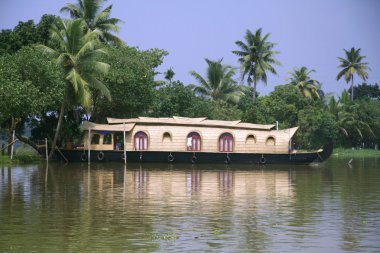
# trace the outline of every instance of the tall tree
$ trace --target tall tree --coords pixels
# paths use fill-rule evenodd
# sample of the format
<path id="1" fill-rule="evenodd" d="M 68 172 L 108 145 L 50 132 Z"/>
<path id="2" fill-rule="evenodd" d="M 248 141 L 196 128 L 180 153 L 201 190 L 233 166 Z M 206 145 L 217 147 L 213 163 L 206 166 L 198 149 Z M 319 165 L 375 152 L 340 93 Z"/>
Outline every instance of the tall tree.
<path id="1" fill-rule="evenodd" d="M 35 26 L 33 19 L 26 22 L 20 21 L 16 27 L 12 30 L 9 29 L 5 30 L 1 30 L 0 35 L 0 55 L 7 53 L 12 54 L 18 51 L 23 47 L 29 46 L 35 44 L 42 44 L 47 45 L 50 38 L 50 31 L 52 24 L 58 21 L 60 18 L 53 15 L 44 14 L 41 18 L 40 22 Z"/>
<path id="2" fill-rule="evenodd" d="M 378 84 L 377 83 L 373 84 L 372 84 L 363 83 L 354 88 L 354 99 L 371 99 L 380 100 L 380 88 Z"/>
<path id="3" fill-rule="evenodd" d="M 236 41 L 235 43 L 240 49 L 240 51 L 233 51 L 233 53 L 239 56 L 239 61 L 241 65 L 242 79 L 243 81 L 246 75 L 247 77 L 247 81 L 249 86 L 254 85 L 253 99 L 255 102 L 256 98 L 257 82 L 262 81 L 266 86 L 267 82 L 267 73 L 268 71 L 273 74 L 277 74 L 277 73 L 273 65 L 280 65 L 280 62 L 275 59 L 275 55 L 280 52 L 273 50 L 275 43 L 269 42 L 268 39 L 271 34 L 267 34 L 262 37 L 262 29 L 260 28 L 254 34 L 248 29 L 244 38 L 246 42 L 240 41 Z"/>
<path id="4" fill-rule="evenodd" d="M 110 18 L 112 8 L 112 4 L 103 10 L 101 10 L 104 0 L 77 0 L 77 4 L 68 3 L 61 10 L 61 12 L 66 12 L 70 13 L 71 17 L 76 19 L 78 18 L 83 20 L 85 24 L 85 29 L 88 29 L 92 31 L 96 29 L 101 32 L 100 36 L 101 42 L 110 42 L 121 45 L 125 43 L 122 40 L 113 34 L 113 32 L 118 32 L 120 28 L 119 28 L 118 24 L 122 22 L 120 19 L 114 18 Z"/>
<path id="5" fill-rule="evenodd" d="M 68 98 L 73 98 L 87 109 L 89 109 L 92 101 L 91 96 L 91 89 L 97 90 L 104 96 L 111 100 L 110 92 L 105 85 L 95 78 L 95 75 L 104 74 L 108 73 L 109 65 L 103 62 L 97 60 L 101 55 L 106 53 L 102 47 L 104 45 L 99 42 L 100 31 L 96 30 L 92 31 L 84 29 L 85 24 L 80 18 L 75 20 L 61 21 L 60 29 L 55 25 L 53 25 L 51 37 L 52 43 L 56 47 L 53 48 L 43 45 L 38 46 L 42 51 L 52 56 L 64 70 L 65 74 L 65 89 L 63 102 L 60 109 L 58 121 L 55 134 L 52 145 L 52 149 L 49 156 L 53 155 L 58 138 L 62 123 L 65 107 L 70 102 Z"/>
<path id="6" fill-rule="evenodd" d="M 91 121 L 99 123 L 105 123 L 107 117 L 114 117 L 119 118 L 134 117 L 146 115 L 150 107 L 154 102 L 154 96 L 156 88 L 156 83 L 154 79 L 157 72 L 156 68 L 162 63 L 163 59 L 167 52 L 159 49 L 152 49 L 143 51 L 136 48 L 124 46 L 117 47 L 111 46 L 107 46 L 107 55 L 102 56 L 101 60 L 110 64 L 112 67 L 107 75 L 99 78 L 108 88 L 112 93 L 112 101 L 110 102 L 105 98 L 96 92 L 93 97 L 94 105 L 91 114 Z"/>
<path id="7" fill-rule="evenodd" d="M 289 84 L 293 85 L 299 88 L 299 89 L 304 96 L 304 97 L 312 99 L 320 99 L 321 97 L 319 92 L 320 82 L 319 82 L 315 80 L 311 79 L 310 74 L 316 70 L 308 70 L 306 66 L 305 68 L 304 66 L 300 68 L 294 68 L 292 72 L 290 72 L 290 77 L 286 80 L 289 80 Z"/>
<path id="8" fill-rule="evenodd" d="M 347 83 L 351 82 L 351 99 L 353 102 L 354 94 L 354 74 L 356 73 L 359 77 L 365 81 L 368 77 L 368 72 L 366 71 L 370 70 L 370 69 L 367 62 L 362 62 L 363 59 L 367 57 L 361 56 L 360 53 L 361 49 L 355 49 L 353 46 L 349 51 L 344 49 L 346 58 L 338 57 L 339 60 L 341 64 L 338 67 L 343 69 L 338 73 L 337 78 L 338 81 L 342 76 L 344 76 Z"/>
<path id="9" fill-rule="evenodd" d="M 190 71 L 190 74 L 199 82 L 199 86 L 192 85 L 193 89 L 196 93 L 209 98 L 213 100 L 220 100 L 228 102 L 237 103 L 243 94 L 242 90 L 242 86 L 237 85 L 237 83 L 233 78 L 235 71 L 232 67 L 226 66 L 222 64 L 222 59 L 216 61 L 212 61 L 208 59 L 205 59 L 208 65 L 206 73 L 207 78 L 203 78 L 201 75 L 194 71 Z"/>
<path id="10" fill-rule="evenodd" d="M 63 71 L 47 57 L 40 52 L 31 47 L 24 47 L 13 54 L 7 54 L 0 57 L 0 127 L 8 128 L 10 138 L 14 129 L 16 131 L 16 135 L 18 139 L 36 148 L 35 144 L 21 136 L 23 123 L 32 118 L 39 118 L 47 112 L 55 109 L 61 102 L 63 91 Z"/>
<path id="11" fill-rule="evenodd" d="M 172 68 L 171 66 L 165 73 L 164 71 L 165 77 L 165 79 L 169 81 L 169 84 L 172 84 L 172 80 L 175 74 L 175 73 Z"/>
<path id="12" fill-rule="evenodd" d="M 331 97 L 327 108 L 330 113 L 334 116 L 338 126 L 341 132 L 346 137 L 350 137 L 352 142 L 362 141 L 364 138 L 363 132 L 365 132 L 369 135 L 375 137 L 374 133 L 370 125 L 361 118 L 360 113 L 363 109 L 358 109 L 359 105 L 350 101 L 349 93 L 345 90 L 343 90 L 337 102 L 334 97 Z"/>

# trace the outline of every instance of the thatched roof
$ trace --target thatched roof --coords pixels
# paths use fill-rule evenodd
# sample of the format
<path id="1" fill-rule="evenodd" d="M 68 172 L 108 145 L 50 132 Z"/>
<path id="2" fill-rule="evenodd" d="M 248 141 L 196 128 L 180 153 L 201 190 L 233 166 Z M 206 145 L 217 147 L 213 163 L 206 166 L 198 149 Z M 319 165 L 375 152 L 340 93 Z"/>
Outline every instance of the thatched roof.
<path id="1" fill-rule="evenodd" d="M 247 129 L 266 130 L 270 130 L 276 126 L 274 124 L 270 125 L 266 125 L 247 123 L 241 122 L 240 120 L 234 121 L 210 120 L 204 117 L 200 118 L 196 118 L 180 117 L 175 116 L 173 117 L 161 118 L 141 117 L 129 119 L 125 119 L 107 118 L 107 120 L 110 126 L 117 124 L 117 125 L 122 124 L 145 124 L 152 125 L 150 124 L 169 125 L 185 125 L 194 126 L 215 127 L 221 127 L 234 128 Z"/>

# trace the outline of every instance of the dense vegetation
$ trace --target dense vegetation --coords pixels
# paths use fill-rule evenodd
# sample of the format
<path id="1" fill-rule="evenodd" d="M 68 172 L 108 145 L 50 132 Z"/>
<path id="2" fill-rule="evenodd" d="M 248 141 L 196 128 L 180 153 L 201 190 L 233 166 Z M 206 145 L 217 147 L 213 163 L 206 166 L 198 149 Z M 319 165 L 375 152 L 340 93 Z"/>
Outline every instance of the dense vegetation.
<path id="1" fill-rule="evenodd" d="M 337 63 L 341 69 L 337 74 L 337 80 L 343 76 L 350 85 L 349 91 L 343 91 L 338 98 L 325 95 L 319 82 L 311 77 L 313 71 L 304 66 L 293 68 L 285 85 L 278 85 L 268 96 L 260 96 L 257 87 L 258 83 L 266 84 L 268 73 L 276 74 L 275 66 L 280 64 L 274 57 L 280 53 L 274 50 L 276 44 L 269 41 L 269 34 L 263 35 L 261 29 L 254 32 L 247 30 L 243 41 L 235 41 L 238 50 L 231 52 L 239 56 L 242 81 L 248 85 L 239 84 L 236 70 L 223 64 L 221 60 L 206 60 L 204 74 L 189 70 L 196 84 L 184 84 L 175 78 L 175 73 L 172 68 L 165 72 L 165 80 L 158 81 L 156 69 L 163 61 L 168 52 L 160 49 L 141 50 L 129 46 L 114 34 L 121 20 L 111 17 L 112 4 L 103 10 L 99 0 L 78 0 L 77 4 L 68 4 L 61 10 L 70 13 L 72 19 L 66 20 L 50 15 L 44 15 L 38 24 L 33 21 L 21 22 L 12 30 L 2 30 L 0 34 L 0 131 L 8 131 L 10 137 L 14 129 L 18 138 L 34 147 L 38 141 L 48 138 L 51 145 L 63 145 L 80 140 L 79 126 L 84 119 L 100 123 L 106 122 L 106 117 L 126 118 L 139 116 L 168 117 L 172 115 L 227 120 L 241 120 L 254 123 L 271 124 L 278 121 L 281 128 L 300 126 L 296 139 L 297 146 L 304 149 L 315 148 L 330 140 L 343 147 L 363 145 L 371 147 L 380 142 L 380 89 L 378 85 L 365 83 L 355 86 L 354 73 L 365 81 L 368 76 L 369 67 L 359 49 L 344 50 L 346 58 L 338 58 Z M 31 138 L 25 138 L 21 134 L 26 121 L 33 129 Z"/>

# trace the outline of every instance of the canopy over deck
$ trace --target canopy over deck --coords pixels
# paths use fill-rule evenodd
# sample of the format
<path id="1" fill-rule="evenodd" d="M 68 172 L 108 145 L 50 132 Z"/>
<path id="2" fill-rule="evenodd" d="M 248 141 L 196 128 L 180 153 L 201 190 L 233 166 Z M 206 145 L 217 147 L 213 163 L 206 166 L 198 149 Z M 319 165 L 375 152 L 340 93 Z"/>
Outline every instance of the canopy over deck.
<path id="1" fill-rule="evenodd" d="M 135 125 L 135 123 L 126 123 L 114 125 L 102 124 L 98 124 L 87 121 L 85 121 L 82 126 L 83 131 L 84 130 L 89 130 L 90 128 L 92 132 L 94 130 L 103 131 L 117 131 L 124 132 L 122 131 L 128 132 L 132 130 Z"/>
<path id="2" fill-rule="evenodd" d="M 193 118 L 181 117 L 173 116 L 175 117 L 157 118 L 145 117 L 141 117 L 129 119 L 125 119 L 107 118 L 107 120 L 110 125 L 119 124 L 134 124 L 132 123 L 139 124 L 151 124 L 174 125 L 190 125 L 194 126 L 215 127 L 220 127 L 235 128 L 245 129 L 268 130 L 272 130 L 275 126 L 274 124 L 270 125 L 254 124 L 241 122 L 240 120 L 234 121 L 213 120 L 209 120 L 205 117 L 201 118 Z"/>

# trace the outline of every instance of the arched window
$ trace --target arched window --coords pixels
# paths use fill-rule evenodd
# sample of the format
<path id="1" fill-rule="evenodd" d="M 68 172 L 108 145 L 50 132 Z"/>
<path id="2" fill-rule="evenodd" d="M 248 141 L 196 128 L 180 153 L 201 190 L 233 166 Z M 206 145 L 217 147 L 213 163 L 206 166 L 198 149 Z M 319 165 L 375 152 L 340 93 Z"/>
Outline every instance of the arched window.
<path id="1" fill-rule="evenodd" d="M 148 148 L 148 137 L 146 133 L 141 131 L 135 134 L 134 140 L 135 146 L 135 150 L 147 150 Z"/>
<path id="2" fill-rule="evenodd" d="M 251 134 L 249 134 L 246 138 L 245 147 L 247 152 L 254 152 L 255 150 L 256 139 L 255 135 Z"/>
<path id="3" fill-rule="evenodd" d="M 220 136 L 219 141 L 219 151 L 222 152 L 233 152 L 233 147 L 234 143 L 233 136 L 229 133 L 224 133 Z"/>
<path id="4" fill-rule="evenodd" d="M 274 146 L 275 144 L 275 138 L 271 136 L 269 137 L 268 137 L 266 141 L 266 145 L 269 145 Z"/>
<path id="5" fill-rule="evenodd" d="M 200 135 L 196 132 L 192 132 L 188 134 L 187 139 L 187 150 L 190 151 L 201 151 L 201 139 Z"/>
<path id="6" fill-rule="evenodd" d="M 256 143 L 256 139 L 254 135 L 252 134 L 251 134 L 247 136 L 246 140 L 246 144 L 248 145 L 252 145 Z"/>
<path id="7" fill-rule="evenodd" d="M 162 142 L 165 143 L 170 143 L 172 140 L 171 134 L 169 132 L 165 132 L 163 135 L 163 137 Z"/>

